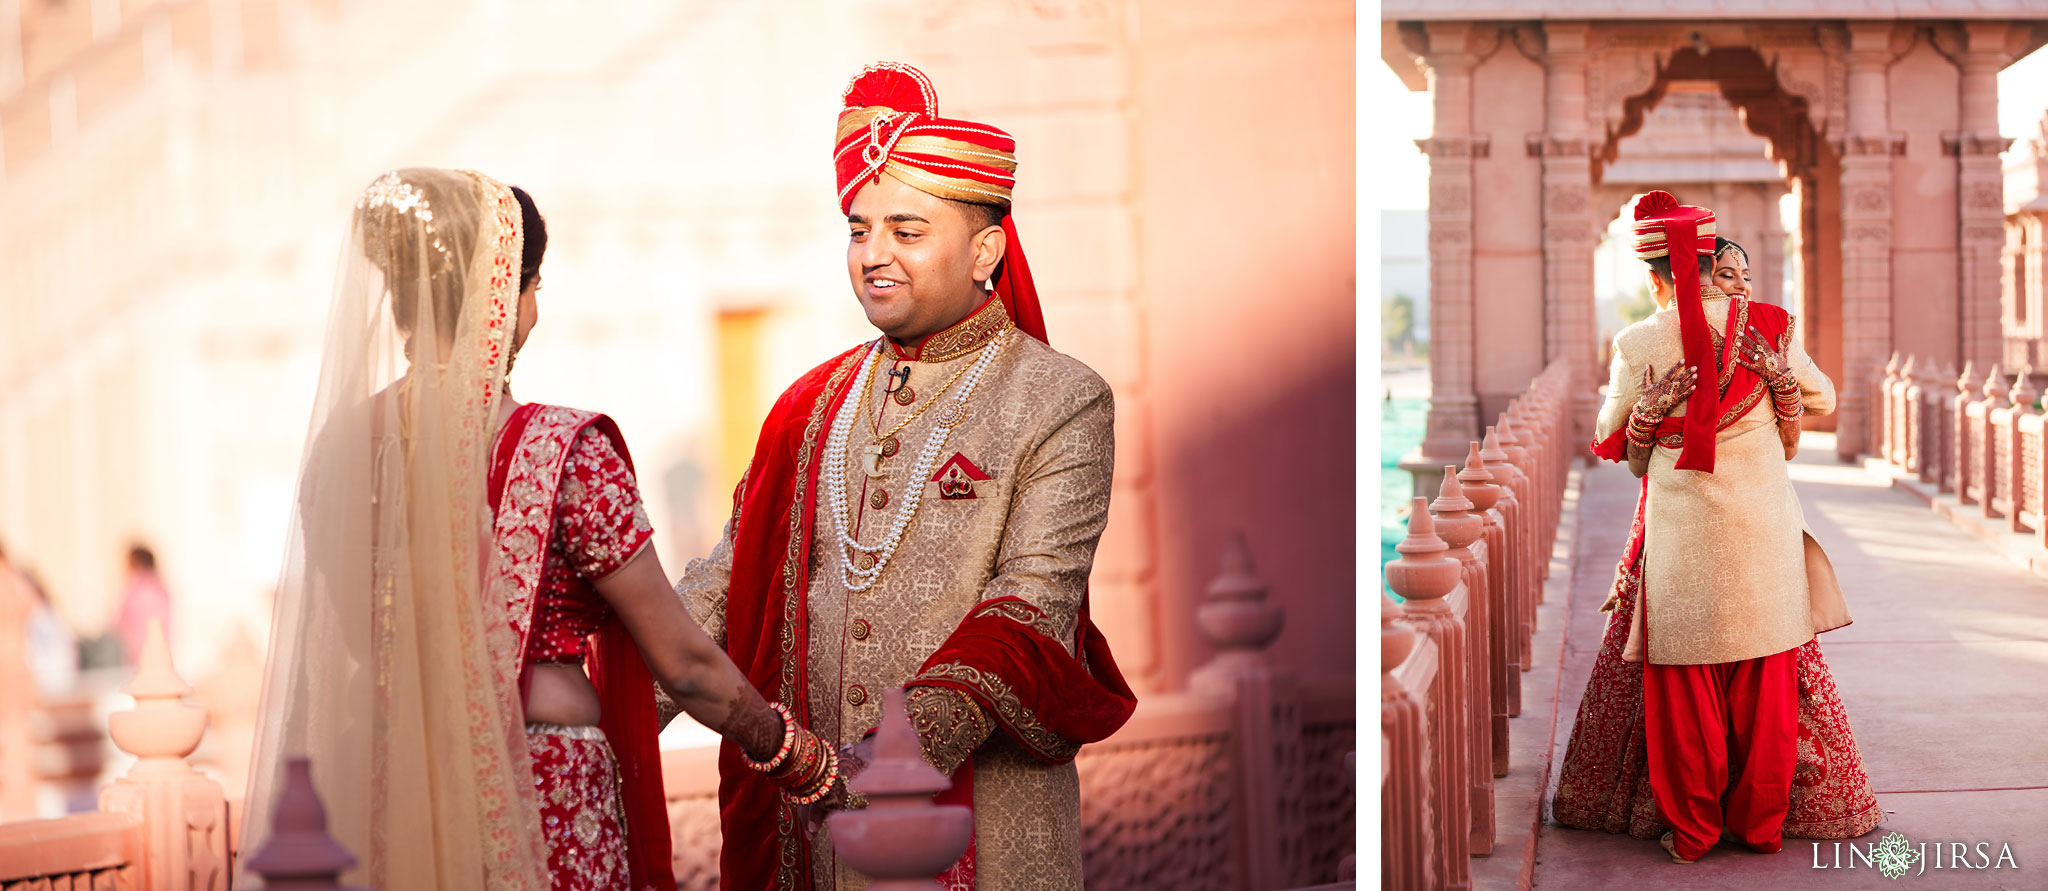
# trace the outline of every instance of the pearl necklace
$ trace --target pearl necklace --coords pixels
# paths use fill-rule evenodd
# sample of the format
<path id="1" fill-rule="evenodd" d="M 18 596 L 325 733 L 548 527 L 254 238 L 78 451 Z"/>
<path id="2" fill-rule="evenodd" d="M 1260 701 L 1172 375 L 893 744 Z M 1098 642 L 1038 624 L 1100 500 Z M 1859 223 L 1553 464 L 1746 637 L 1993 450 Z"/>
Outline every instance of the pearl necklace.
<path id="1" fill-rule="evenodd" d="M 881 544 L 865 545 L 853 537 L 846 490 L 848 441 L 855 417 L 843 405 L 832 427 L 825 455 L 826 481 L 840 549 L 840 564 L 849 590 L 856 592 L 866 591 L 875 583 L 898 547 L 921 502 L 925 482 L 933 472 L 940 453 L 953 428 L 966 418 L 966 405 L 983 374 L 999 352 L 1004 339 L 1000 335 L 991 341 L 961 379 L 961 388 L 941 415 L 912 471 L 912 482 Z M 882 342 L 878 340 L 862 360 L 862 370 L 854 385 L 862 394 L 871 386 L 873 371 Z M 867 559 L 866 568 L 855 564 L 855 553 Z"/>

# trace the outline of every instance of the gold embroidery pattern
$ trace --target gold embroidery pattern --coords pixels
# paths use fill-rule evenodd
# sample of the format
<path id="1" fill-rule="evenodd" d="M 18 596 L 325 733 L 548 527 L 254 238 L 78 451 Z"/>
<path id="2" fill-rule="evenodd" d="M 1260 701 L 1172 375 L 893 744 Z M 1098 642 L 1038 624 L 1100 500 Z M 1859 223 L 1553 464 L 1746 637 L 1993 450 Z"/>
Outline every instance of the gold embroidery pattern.
<path id="1" fill-rule="evenodd" d="M 587 889 L 627 887 L 630 874 L 620 778 L 615 759 L 603 734 L 597 727 L 530 723 L 524 727 L 533 756 L 533 782 L 548 850 L 549 868 L 555 887 Z"/>
<path id="2" fill-rule="evenodd" d="M 813 495 L 804 488 L 832 395 L 848 377 L 863 353 L 856 351 L 848 355 L 834 371 L 814 403 L 796 457 L 794 472 L 795 483 L 789 518 L 789 537 L 783 568 L 783 625 L 779 635 L 781 670 L 777 699 L 786 703 L 794 702 L 796 661 L 794 629 L 802 617 L 798 602 L 797 577 L 802 567 L 802 523 L 805 506 Z M 779 847 L 777 887 L 794 891 L 800 862 L 794 807 L 785 802 L 778 805 L 778 833 Z"/>
<path id="3" fill-rule="evenodd" d="M 512 653 L 500 655 L 510 677 L 517 677 L 531 629 L 533 608 L 549 543 L 562 465 L 578 432 L 595 418 L 593 413 L 551 405 L 534 409 L 508 465 L 503 500 L 495 518 L 497 552 L 494 575 L 507 612 L 507 619 L 517 638 Z"/>
<path id="4" fill-rule="evenodd" d="M 969 618 L 996 616 L 1014 621 L 1055 642 L 1060 640 L 1061 628 L 1045 610 L 1021 601 L 1009 600 L 1000 600 L 983 603 L 970 613 Z"/>
<path id="5" fill-rule="evenodd" d="M 962 663 L 953 662 L 932 666 L 911 681 L 946 680 L 965 684 L 978 692 L 994 705 L 997 718 L 1016 740 L 1035 755 L 1056 764 L 1070 762 L 1079 751 L 1080 746 L 1059 737 L 1043 725 L 1032 711 L 1026 707 L 1007 682 L 999 676 Z"/>
<path id="6" fill-rule="evenodd" d="M 931 363 L 944 362 L 967 354 L 989 343 L 1011 324 L 1000 299 L 992 298 L 979 310 L 955 325 L 927 337 L 920 346 L 917 361 Z"/>
<path id="7" fill-rule="evenodd" d="M 988 715 L 971 697 L 954 689 L 937 687 L 914 687 L 906 694 L 905 704 L 908 717 L 921 742 L 925 761 L 949 776 L 992 734 L 993 727 Z"/>

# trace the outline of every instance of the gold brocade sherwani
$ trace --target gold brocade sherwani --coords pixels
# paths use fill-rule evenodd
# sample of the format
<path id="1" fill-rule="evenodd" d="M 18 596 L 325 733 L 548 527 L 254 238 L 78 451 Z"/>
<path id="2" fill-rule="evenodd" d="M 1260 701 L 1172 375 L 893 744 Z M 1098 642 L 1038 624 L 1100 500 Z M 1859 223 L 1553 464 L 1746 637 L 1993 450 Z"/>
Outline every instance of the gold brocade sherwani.
<path id="1" fill-rule="evenodd" d="M 1756 394 L 1729 393 L 1723 403 L 1742 413 L 1717 436 L 1714 473 L 1675 469 L 1678 451 L 1660 442 L 1651 457 L 1644 522 L 1643 591 L 1648 603 L 1648 662 L 1656 664 L 1726 663 L 1788 651 L 1849 620 L 1831 568 L 1808 530 L 1789 475 L 1770 397 L 1760 384 Z M 1684 363 L 1677 310 L 1665 308 L 1617 334 L 1607 396 L 1596 425 L 1596 442 L 1622 427 L 1639 398 L 1644 371 L 1653 367 L 1658 376 Z M 1802 348 L 1793 327 L 1787 356 L 1808 413 L 1824 414 L 1834 410 L 1835 388 Z M 1713 328 L 1717 355 L 1722 348 L 1732 299 L 1711 286 L 1703 290 L 1704 315 Z M 1642 661 L 1643 609 L 1637 609 L 1623 659 Z M 1712 370 L 1700 369 L 1700 386 L 1710 386 Z M 1682 403 L 1671 416 L 1684 416 Z"/>
<path id="2" fill-rule="evenodd" d="M 902 451 L 881 462 L 882 476 L 870 479 L 861 466 L 877 434 L 866 420 L 855 420 L 844 471 L 846 517 L 833 516 L 829 465 L 821 478 L 807 591 L 810 728 L 832 743 L 854 743 L 881 721 L 882 691 L 909 681 L 979 602 L 1012 595 L 1046 610 L 1056 627 L 1051 632 L 1072 651 L 1077 620 L 1097 543 L 1107 519 L 1113 465 L 1113 401 L 1108 385 L 1088 367 L 1007 325 L 998 300 L 925 343 L 921 359 L 892 363 L 912 369 L 908 381 L 916 397 L 906 406 L 885 395 L 893 355 L 886 348 L 867 389 L 867 415 L 887 434 L 990 348 L 1000 349 L 972 393 L 967 419 L 953 430 L 923 479 L 911 474 L 945 404 L 913 418 L 898 434 Z M 1049 767 L 1029 756 L 999 729 L 972 752 L 977 889 L 1078 889 L 1082 886 L 1078 778 L 1072 763 Z M 895 553 L 868 591 L 851 591 L 838 537 L 844 522 L 863 544 L 882 541 L 912 485 L 924 488 L 922 499 Z M 725 592 L 733 545 L 728 534 L 709 558 L 691 562 L 678 589 L 698 621 L 723 645 Z M 826 830 L 811 845 L 820 888 L 863 889 L 867 881 L 836 862 Z M 850 388 L 840 412 L 858 412 L 862 394 Z M 975 477 L 970 496 L 960 497 L 959 479 Z M 947 497 L 933 475 L 950 479 L 954 497 Z M 947 464 L 956 455 L 966 460 L 956 478 Z"/>

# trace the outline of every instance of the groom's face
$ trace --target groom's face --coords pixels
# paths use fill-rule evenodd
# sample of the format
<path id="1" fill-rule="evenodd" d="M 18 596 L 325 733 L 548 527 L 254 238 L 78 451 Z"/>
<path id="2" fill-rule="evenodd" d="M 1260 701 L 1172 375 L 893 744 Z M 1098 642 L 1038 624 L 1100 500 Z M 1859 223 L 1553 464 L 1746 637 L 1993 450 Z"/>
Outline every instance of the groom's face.
<path id="1" fill-rule="evenodd" d="M 888 174 L 858 190 L 850 208 L 847 264 L 852 287 L 872 325 L 901 342 L 914 343 L 961 320 L 981 305 L 987 296 L 975 279 L 981 234 L 965 213 L 945 200 L 910 187 Z"/>

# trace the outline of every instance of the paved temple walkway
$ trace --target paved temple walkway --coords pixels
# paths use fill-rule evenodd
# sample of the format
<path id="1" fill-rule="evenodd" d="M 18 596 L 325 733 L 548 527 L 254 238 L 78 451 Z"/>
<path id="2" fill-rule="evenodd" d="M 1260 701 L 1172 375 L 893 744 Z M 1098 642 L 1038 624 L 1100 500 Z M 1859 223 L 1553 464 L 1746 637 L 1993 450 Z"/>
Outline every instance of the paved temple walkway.
<path id="1" fill-rule="evenodd" d="M 1534 882 L 1537 889 L 1878 888 L 2048 888 L 2048 582 L 2017 566 L 1990 545 L 1933 513 L 1927 504 L 1865 468 L 1834 463 L 1832 440 L 1810 435 L 1791 471 L 1810 526 L 1834 563 L 1856 622 L 1821 638 L 1885 816 L 1884 825 L 1853 843 L 1862 846 L 1896 831 L 1931 851 L 1924 871 L 1890 881 L 1858 861 L 1856 869 L 1835 869 L 1836 843 L 1791 839 L 1780 854 L 1764 856 L 1727 842 L 1693 865 L 1672 864 L 1655 841 L 1566 828 L 1544 819 L 1536 832 Z M 1583 471 L 1577 527 L 1568 544 L 1571 559 L 1550 583 L 1550 626 L 1539 634 L 1537 665 L 1524 679 L 1539 682 L 1540 694 L 1525 687 L 1525 710 L 1514 731 L 1526 739 L 1551 731 L 1548 758 L 1561 759 L 1606 618 L 1596 610 L 1607 596 L 1634 505 L 1637 482 L 1622 467 L 1606 463 Z M 1934 868 L 1932 842 L 1968 842 L 1976 864 L 1975 843 L 1986 842 L 1994 859 L 2005 842 L 2020 867 L 1989 870 Z M 1555 778 L 1534 744 L 1514 769 Z M 1503 835 L 1528 818 L 1502 811 Z"/>

